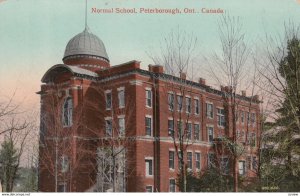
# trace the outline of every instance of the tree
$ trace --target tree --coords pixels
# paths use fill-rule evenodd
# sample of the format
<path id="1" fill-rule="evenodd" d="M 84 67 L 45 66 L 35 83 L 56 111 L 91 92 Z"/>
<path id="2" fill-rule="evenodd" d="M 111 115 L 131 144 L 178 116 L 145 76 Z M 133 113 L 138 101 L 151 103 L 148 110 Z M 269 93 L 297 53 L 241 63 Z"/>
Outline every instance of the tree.
<path id="1" fill-rule="evenodd" d="M 259 113 L 252 115 L 251 111 L 254 110 L 259 111 L 258 103 L 259 104 L 258 96 L 254 96 L 255 92 L 256 82 L 258 81 L 256 68 L 251 70 L 248 64 L 250 52 L 249 48 L 246 43 L 241 21 L 238 17 L 234 17 L 227 15 L 223 15 L 219 21 L 218 25 L 218 29 L 221 47 L 220 52 L 215 52 L 211 59 L 205 59 L 209 66 L 209 70 L 208 72 L 215 81 L 221 88 L 226 119 L 226 126 L 225 128 L 228 134 L 219 141 L 215 142 L 217 151 L 221 157 L 225 154 L 229 153 L 230 157 L 233 177 L 233 190 L 237 193 L 239 186 L 239 171 L 238 169 L 239 159 L 246 154 L 248 147 L 251 148 L 250 152 L 256 153 L 253 150 L 253 141 L 257 141 L 257 136 L 259 136 L 259 126 L 257 126 L 254 135 L 250 134 L 250 130 L 251 125 L 258 125 L 257 120 L 259 120 Z M 238 130 L 237 123 L 240 118 L 240 114 L 246 123 L 246 132 Z M 246 97 L 246 90 L 251 92 L 250 96 Z M 238 94 L 242 89 L 242 96 Z"/>
<path id="2" fill-rule="evenodd" d="M 263 141 L 265 146 L 261 151 L 265 158 L 262 161 L 262 180 L 264 189 L 270 190 L 270 186 L 276 188 L 270 191 L 299 191 L 298 184 L 300 174 L 299 159 L 300 150 L 298 137 L 300 132 L 299 116 L 300 102 L 299 96 L 300 88 L 299 84 L 300 80 L 300 54 L 299 27 L 291 22 L 284 25 L 284 37 L 274 38 L 270 36 L 266 36 L 266 42 L 265 57 L 261 63 L 260 73 L 265 80 L 265 88 L 261 87 L 272 97 L 272 114 L 270 119 L 274 122 L 267 128 L 265 137 Z"/>
<path id="3" fill-rule="evenodd" d="M 164 94 L 165 102 L 169 109 L 165 112 L 170 113 L 173 119 L 172 124 L 173 129 L 169 134 L 173 141 L 176 156 L 179 161 L 179 179 L 180 184 L 178 184 L 180 191 L 185 192 L 187 191 L 187 166 L 185 158 L 187 149 L 193 142 L 190 131 L 191 125 L 189 122 L 192 104 L 191 99 L 185 101 L 185 95 L 192 92 L 192 87 L 188 80 L 193 80 L 193 74 L 195 70 L 194 63 L 197 56 L 195 53 L 197 46 L 197 39 L 193 34 L 189 34 L 179 29 L 170 32 L 167 37 L 163 38 L 163 43 L 160 48 L 160 55 L 149 54 L 155 65 L 162 65 L 166 74 L 167 83 L 164 83 Z M 186 106 L 186 111 L 183 112 L 184 104 L 188 102 L 190 107 Z M 159 136 L 156 135 L 156 142 L 159 142 Z M 177 134 L 175 134 L 175 127 L 177 127 Z M 153 75 L 153 79 L 155 82 L 155 75 Z M 153 100 L 157 100 L 155 96 Z M 175 109 L 175 105 L 177 105 L 177 109 Z M 168 93 L 172 91 L 172 94 Z M 177 119 L 177 124 L 175 119 Z"/>

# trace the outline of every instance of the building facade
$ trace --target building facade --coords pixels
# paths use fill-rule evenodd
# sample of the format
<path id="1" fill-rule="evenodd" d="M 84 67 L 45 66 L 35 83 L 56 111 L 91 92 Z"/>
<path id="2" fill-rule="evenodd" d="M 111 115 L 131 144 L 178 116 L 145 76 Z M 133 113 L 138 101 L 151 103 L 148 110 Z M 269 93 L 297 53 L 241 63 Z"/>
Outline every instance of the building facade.
<path id="1" fill-rule="evenodd" d="M 134 192 L 155 191 L 166 192 L 180 191 L 176 185 L 181 162 L 179 157 L 183 155 L 184 167 L 189 171 L 195 173 L 204 172 L 211 167 L 218 167 L 224 174 L 232 175 L 232 159 L 229 152 L 224 146 L 223 138 L 233 139 L 243 147 L 242 152 L 237 161 L 239 174 L 244 176 L 255 177 L 258 163 L 258 138 L 260 134 L 259 109 L 259 101 L 257 96 L 247 97 L 244 91 L 241 95 L 236 95 L 235 116 L 230 109 L 230 103 L 225 95 L 231 94 L 230 88 L 223 87 L 219 90 L 214 89 L 205 84 L 205 80 L 201 78 L 196 82 L 187 80 L 184 72 L 177 77 L 165 73 L 162 65 L 150 65 L 148 70 L 140 69 L 140 62 L 134 60 L 123 64 L 111 66 L 103 42 L 86 28 L 83 32 L 72 38 L 67 44 L 62 64 L 53 65 L 43 76 L 41 89 L 38 93 L 41 97 L 41 119 L 39 169 L 39 191 L 63 191 L 71 192 L 94 191 L 125 191 Z"/>

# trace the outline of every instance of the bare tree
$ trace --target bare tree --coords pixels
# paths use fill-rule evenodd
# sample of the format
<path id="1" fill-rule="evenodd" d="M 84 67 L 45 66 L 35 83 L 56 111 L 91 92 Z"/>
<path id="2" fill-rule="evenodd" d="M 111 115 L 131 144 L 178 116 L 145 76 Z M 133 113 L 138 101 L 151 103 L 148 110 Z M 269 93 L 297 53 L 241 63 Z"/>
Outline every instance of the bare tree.
<path id="1" fill-rule="evenodd" d="M 218 29 L 221 46 L 220 52 L 216 52 L 209 60 L 205 59 L 209 65 L 209 73 L 211 76 L 221 88 L 223 95 L 223 102 L 227 112 L 227 123 L 226 128 L 229 132 L 228 139 L 224 138 L 223 144 L 225 144 L 231 155 L 232 163 L 232 168 L 234 179 L 234 191 L 238 192 L 238 181 L 239 177 L 238 166 L 238 160 L 246 151 L 247 146 L 251 146 L 249 141 L 253 139 L 249 132 L 249 127 L 258 116 L 251 116 L 251 110 L 256 108 L 253 104 L 258 104 L 258 97 L 254 96 L 257 90 L 255 89 L 257 80 L 257 72 L 255 68 L 251 70 L 248 63 L 250 52 L 245 40 L 245 35 L 242 29 L 242 23 L 238 17 L 232 17 L 228 15 L 223 15 L 218 23 Z M 246 132 L 238 132 L 237 123 L 241 108 L 247 111 L 246 114 L 242 110 L 243 119 L 246 119 L 247 127 Z M 241 89 L 247 90 L 251 92 L 251 95 L 246 99 L 239 95 Z M 246 91 L 242 92 L 244 97 Z"/>
<path id="2" fill-rule="evenodd" d="M 182 192 L 187 192 L 187 164 L 185 158 L 187 149 L 194 141 L 191 134 L 192 125 L 189 122 L 191 114 L 192 102 L 191 98 L 186 98 L 186 95 L 193 93 L 192 86 L 188 80 L 192 80 L 195 72 L 195 66 L 194 66 L 196 58 L 197 38 L 193 35 L 179 29 L 172 31 L 165 37 L 164 37 L 160 48 L 159 55 L 151 54 L 153 53 L 148 54 L 153 61 L 155 65 L 161 65 L 165 68 L 166 78 L 167 82 L 164 83 L 164 94 L 163 96 L 168 107 L 166 112 L 171 114 L 173 119 L 172 124 L 173 130 L 169 130 L 169 135 L 172 139 L 176 155 L 179 161 L 179 177 L 182 184 L 179 184 L 179 187 Z M 177 134 L 175 134 L 175 127 L 177 127 Z M 186 108 L 184 112 L 184 104 Z M 178 123 L 176 125 L 176 119 Z"/>

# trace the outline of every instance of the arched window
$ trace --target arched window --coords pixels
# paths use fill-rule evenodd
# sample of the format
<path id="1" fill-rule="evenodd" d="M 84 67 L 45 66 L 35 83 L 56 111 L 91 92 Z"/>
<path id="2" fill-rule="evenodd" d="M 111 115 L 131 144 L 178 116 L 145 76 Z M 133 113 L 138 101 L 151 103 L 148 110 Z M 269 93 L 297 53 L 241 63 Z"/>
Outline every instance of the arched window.
<path id="1" fill-rule="evenodd" d="M 63 126 L 66 127 L 70 127 L 72 124 L 72 119 L 73 107 L 73 103 L 71 98 L 69 96 L 67 99 L 66 97 L 63 107 Z"/>

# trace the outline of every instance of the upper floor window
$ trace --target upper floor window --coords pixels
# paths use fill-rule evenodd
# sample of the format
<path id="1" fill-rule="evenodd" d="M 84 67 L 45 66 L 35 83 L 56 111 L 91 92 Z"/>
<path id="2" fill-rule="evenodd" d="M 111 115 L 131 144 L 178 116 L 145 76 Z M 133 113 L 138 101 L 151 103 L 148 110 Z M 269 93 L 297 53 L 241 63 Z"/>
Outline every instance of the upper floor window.
<path id="1" fill-rule="evenodd" d="M 194 124 L 194 139 L 198 141 L 200 140 L 200 125 L 198 124 Z"/>
<path id="2" fill-rule="evenodd" d="M 174 120 L 168 120 L 168 135 L 174 137 Z"/>
<path id="3" fill-rule="evenodd" d="M 168 93 L 168 106 L 170 111 L 173 111 L 174 109 L 174 98 L 175 100 L 174 96 L 175 97 L 173 93 Z"/>
<path id="4" fill-rule="evenodd" d="M 112 119 L 111 118 L 107 118 L 105 121 L 106 125 L 106 136 L 112 136 Z"/>
<path id="5" fill-rule="evenodd" d="M 225 110 L 220 108 L 217 108 L 217 120 L 218 126 L 225 127 Z"/>
<path id="6" fill-rule="evenodd" d="M 195 114 L 198 115 L 200 114 L 200 104 L 198 99 L 194 99 L 194 100 Z"/>
<path id="7" fill-rule="evenodd" d="M 206 103 L 206 116 L 209 118 L 213 118 L 213 104 L 207 103 Z"/>
<path id="8" fill-rule="evenodd" d="M 152 176 L 153 174 L 153 160 L 151 159 L 146 159 L 145 162 L 145 172 L 146 176 Z"/>
<path id="9" fill-rule="evenodd" d="M 189 97 L 184 98 L 186 99 L 186 113 L 191 113 L 191 98 Z"/>
<path id="10" fill-rule="evenodd" d="M 112 105 L 112 95 L 111 91 L 106 91 L 105 95 L 106 105 L 106 109 L 109 110 L 111 109 Z"/>
<path id="11" fill-rule="evenodd" d="M 187 123 L 187 139 L 190 140 L 192 139 L 192 124 L 191 123 Z"/>
<path id="12" fill-rule="evenodd" d="M 173 151 L 169 151 L 169 169 L 174 169 L 175 168 L 174 163 L 175 165 L 175 152 Z"/>
<path id="13" fill-rule="evenodd" d="M 69 165 L 69 160 L 67 156 L 63 155 L 61 158 L 61 172 L 64 173 L 68 171 Z"/>
<path id="14" fill-rule="evenodd" d="M 120 117 L 118 118 L 119 130 L 119 136 L 124 136 L 125 134 L 125 118 L 124 117 Z"/>
<path id="15" fill-rule="evenodd" d="M 195 166 L 197 170 L 200 170 L 201 168 L 201 154 L 197 152 L 195 154 Z"/>
<path id="16" fill-rule="evenodd" d="M 213 134 L 214 130 L 213 127 L 207 127 L 208 131 L 208 140 L 211 144 L 213 142 L 214 134 L 214 132 Z"/>
<path id="17" fill-rule="evenodd" d="M 187 152 L 187 163 L 188 169 L 192 170 L 192 152 Z"/>
<path id="18" fill-rule="evenodd" d="M 253 126 L 255 125 L 256 121 L 256 114 L 255 113 L 251 113 L 251 122 Z"/>
<path id="19" fill-rule="evenodd" d="M 241 123 L 244 123 L 244 119 L 245 117 L 244 118 L 244 114 L 245 116 L 244 111 L 240 111 L 241 117 Z"/>
<path id="20" fill-rule="evenodd" d="M 146 136 L 152 136 L 152 118 L 148 116 L 146 116 L 145 119 L 145 126 Z"/>
<path id="21" fill-rule="evenodd" d="M 183 134 L 183 123 L 181 121 L 177 121 L 177 132 L 179 137 L 181 137 Z"/>
<path id="22" fill-rule="evenodd" d="M 73 108 L 73 103 L 71 98 L 69 97 L 65 99 L 63 107 L 63 125 L 64 127 L 68 127 L 72 126 L 72 122 Z"/>
<path id="23" fill-rule="evenodd" d="M 148 107 L 152 107 L 152 91 L 150 89 L 146 89 L 145 93 L 146 91 L 146 106 Z"/>
<path id="24" fill-rule="evenodd" d="M 119 104 L 119 108 L 124 108 L 125 106 L 125 92 L 124 88 L 120 88 L 118 91 L 118 96 Z"/>
<path id="25" fill-rule="evenodd" d="M 181 112 L 183 107 L 183 96 L 179 95 L 177 95 L 177 110 Z"/>

